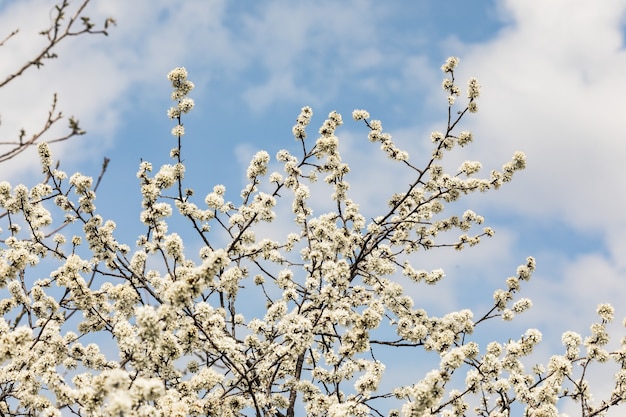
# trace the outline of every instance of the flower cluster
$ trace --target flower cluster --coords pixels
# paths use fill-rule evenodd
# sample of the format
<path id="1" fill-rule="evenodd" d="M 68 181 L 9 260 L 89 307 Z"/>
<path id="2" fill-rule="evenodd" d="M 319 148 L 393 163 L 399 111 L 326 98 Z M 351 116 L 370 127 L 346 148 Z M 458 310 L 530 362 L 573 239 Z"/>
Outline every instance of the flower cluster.
<path id="1" fill-rule="evenodd" d="M 168 77 L 174 89 L 171 96 L 172 100 L 177 101 L 177 105 L 172 107 L 168 110 L 167 114 L 170 119 L 177 119 L 179 123 L 172 129 L 172 136 L 181 137 L 184 135 L 184 128 L 181 122 L 181 115 L 187 113 L 193 109 L 194 105 L 193 99 L 187 97 L 190 91 L 194 88 L 194 84 L 187 79 L 188 74 L 184 67 L 178 67 L 168 73 Z"/>

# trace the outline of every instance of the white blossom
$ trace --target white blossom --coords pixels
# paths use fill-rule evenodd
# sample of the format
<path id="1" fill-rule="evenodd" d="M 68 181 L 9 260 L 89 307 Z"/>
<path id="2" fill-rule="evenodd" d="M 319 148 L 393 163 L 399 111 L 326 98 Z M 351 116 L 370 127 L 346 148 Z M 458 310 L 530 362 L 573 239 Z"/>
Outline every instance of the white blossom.
<path id="1" fill-rule="evenodd" d="M 449 57 L 441 68 L 443 72 L 444 72 L 448 73 L 453 71 L 459 63 L 459 58 L 455 57 Z"/>

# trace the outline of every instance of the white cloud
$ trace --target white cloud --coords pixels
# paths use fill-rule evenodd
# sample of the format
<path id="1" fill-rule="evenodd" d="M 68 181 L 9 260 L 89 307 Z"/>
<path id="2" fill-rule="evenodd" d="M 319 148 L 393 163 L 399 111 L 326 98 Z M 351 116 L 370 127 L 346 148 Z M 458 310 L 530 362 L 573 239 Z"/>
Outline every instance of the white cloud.
<path id="1" fill-rule="evenodd" d="M 527 152 L 529 169 L 521 175 L 525 178 L 512 184 L 513 192 L 505 206 L 520 213 L 542 216 L 548 214 L 562 216 L 572 227 L 583 228 L 613 228 L 625 201 L 626 182 L 622 181 L 621 160 L 626 151 L 626 143 L 617 132 L 623 130 L 623 113 L 626 108 L 618 92 L 626 88 L 626 80 L 621 69 L 626 65 L 626 52 L 621 48 L 622 36 L 621 18 L 626 10 L 626 2 L 603 2 L 603 6 L 588 1 L 539 3 L 518 1 L 508 1 L 505 6 L 514 22 L 490 43 L 468 46 L 464 54 L 463 71 L 477 75 L 484 86 L 484 93 L 479 103 L 481 111 L 472 123 L 479 135 L 476 150 L 479 154 L 500 157 L 518 148 Z"/>
<path id="2" fill-rule="evenodd" d="M 215 42 L 208 55 L 236 65 L 237 57 L 229 52 L 225 39 L 229 33 L 220 24 L 225 3 L 218 0 L 210 2 L 192 1 L 174 5 L 167 1 L 103 2 L 91 2 L 84 13 L 95 23 L 100 24 L 111 15 L 118 20 L 118 26 L 110 28 L 108 37 L 96 35 L 67 39 L 57 47 L 58 59 L 47 61 L 41 70 L 31 69 L 18 79 L 3 88 L 3 95 L 12 99 L 5 100 L 0 111 L 3 121 L 0 133 L 5 141 L 14 137 L 21 127 L 33 128 L 42 124 L 47 113 L 54 91 L 59 93 L 59 109 L 67 116 L 75 114 L 81 122 L 81 126 L 90 133 L 87 140 L 75 140 L 55 146 L 55 154 L 67 162 L 92 159 L 110 145 L 132 100 L 128 95 L 139 87 L 143 94 L 142 100 L 151 100 L 156 91 L 166 98 L 167 88 L 164 76 L 172 67 L 183 65 L 196 55 L 208 38 Z M 7 74 L 41 48 L 42 38 L 36 34 L 49 23 L 49 14 L 55 2 L 24 1 L 11 3 L 0 17 L 0 26 L 6 28 L 20 27 L 20 33 L 2 48 L 3 58 L 0 64 L 0 72 Z M 37 171 L 32 151 L 5 164 L 14 179 Z M 198 74 L 196 80 L 203 85 L 205 74 Z"/>
<path id="3" fill-rule="evenodd" d="M 364 89 L 386 91 L 386 84 L 380 84 L 381 80 L 367 75 L 367 71 L 389 69 L 400 70 L 396 57 L 388 59 L 392 53 L 384 45 L 384 41 L 378 29 L 393 8 L 381 7 L 370 1 L 355 0 L 350 2 L 333 2 L 299 3 L 280 1 L 268 2 L 241 16 L 241 29 L 233 29 L 234 46 L 245 58 L 247 70 L 257 78 L 252 85 L 243 85 L 245 97 L 249 106 L 256 111 L 268 109 L 274 103 L 298 98 L 300 104 L 304 100 L 311 105 L 335 99 L 345 84 L 357 84 Z"/>
<path id="4" fill-rule="evenodd" d="M 308 103 L 314 105 L 319 102 L 314 93 L 310 92 L 306 87 L 296 85 L 291 74 L 287 68 L 283 73 L 275 73 L 264 84 L 251 86 L 243 94 L 244 98 L 250 108 L 254 111 L 258 113 L 267 109 L 279 96 L 281 100 L 288 100 L 297 103 Z"/>

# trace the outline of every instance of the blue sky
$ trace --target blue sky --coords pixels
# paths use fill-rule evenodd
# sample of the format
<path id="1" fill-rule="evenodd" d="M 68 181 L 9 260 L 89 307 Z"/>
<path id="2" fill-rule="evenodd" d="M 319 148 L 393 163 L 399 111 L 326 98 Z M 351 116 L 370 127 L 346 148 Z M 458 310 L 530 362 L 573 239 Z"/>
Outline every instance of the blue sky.
<path id="1" fill-rule="evenodd" d="M 626 219 L 623 215 L 626 191 L 623 166 L 626 149 L 623 93 L 626 89 L 624 35 L 626 0 L 474 1 L 290 1 L 230 2 L 217 0 L 153 1 L 93 0 L 87 12 L 97 21 L 113 15 L 118 23 L 108 37 L 73 38 L 59 48 L 59 58 L 39 70 L 33 70 L 2 90 L 0 138 L 13 137 L 19 128 L 33 126 L 43 117 L 56 90 L 63 113 L 77 116 L 88 136 L 52 148 L 68 172 L 78 171 L 96 176 L 103 156 L 112 159 L 98 198 L 98 207 L 120 226 L 120 239 L 133 242 L 138 232 L 139 197 L 135 174 L 141 157 L 157 165 L 168 162 L 168 150 L 175 145 L 166 111 L 170 104 L 167 71 L 184 65 L 196 87 L 192 94 L 197 106 L 185 121 L 186 131 L 184 150 L 190 183 L 201 197 L 217 183 L 226 184 L 235 200 L 244 180 L 248 158 L 261 148 L 273 155 L 280 149 L 296 147 L 290 130 L 301 106 L 312 105 L 315 114 L 309 134 L 312 138 L 329 110 L 341 111 L 346 122 L 339 132 L 344 157 L 353 167 L 352 198 L 366 208 L 382 202 L 390 184 L 401 187 L 406 181 L 367 139 L 365 127 L 350 120 L 354 108 L 367 108 L 412 156 L 427 155 L 430 131 L 445 129 L 446 98 L 440 87 L 442 62 L 451 54 L 460 57 L 459 82 L 475 75 L 483 86 L 479 112 L 465 122 L 464 129 L 473 130 L 476 143 L 451 157 L 454 163 L 473 158 L 483 162 L 485 175 L 503 165 L 517 149 L 526 152 L 529 166 L 501 191 L 469 198 L 463 207 L 480 212 L 497 235 L 475 248 L 462 252 L 432 251 L 423 258 L 424 267 L 444 267 L 448 278 L 440 285 L 415 294 L 418 299 L 438 300 L 431 307 L 444 313 L 452 308 L 487 306 L 492 294 L 529 254 L 537 259 L 538 271 L 522 294 L 533 299 L 534 309 L 522 316 L 506 337 L 517 337 L 527 326 L 544 330 L 545 352 L 558 348 L 561 333 L 568 328 L 586 332 L 598 303 L 613 302 L 619 323 L 626 314 Z M 47 24 L 51 1 L 0 1 L 0 26 L 7 32 L 20 26 L 22 33 L 1 50 L 0 69 L 6 75 L 41 42 L 35 34 Z M 0 167 L 0 178 L 29 184 L 37 179 L 37 163 L 34 151 Z M 624 334 L 623 327 L 616 325 L 616 340 Z"/>

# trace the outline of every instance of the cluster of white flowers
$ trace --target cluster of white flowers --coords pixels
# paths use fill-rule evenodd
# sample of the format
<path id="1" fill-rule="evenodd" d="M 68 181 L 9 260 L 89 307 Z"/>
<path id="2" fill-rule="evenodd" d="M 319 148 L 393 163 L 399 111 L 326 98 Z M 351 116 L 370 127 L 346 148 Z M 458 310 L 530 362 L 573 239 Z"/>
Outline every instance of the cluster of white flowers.
<path id="1" fill-rule="evenodd" d="M 170 107 L 167 114 L 170 119 L 177 119 L 178 123 L 172 130 L 172 135 L 180 138 L 185 134 L 184 127 L 181 122 L 181 115 L 187 113 L 193 109 L 194 105 L 193 99 L 187 97 L 190 91 L 194 88 L 194 84 L 187 79 L 188 73 L 184 67 L 178 67 L 168 73 L 168 77 L 174 89 L 171 96 L 172 100 L 177 101 L 176 106 Z"/>
<path id="2" fill-rule="evenodd" d="M 364 115 L 370 116 L 365 110 L 356 110 L 353 114 L 353 118 L 356 120 L 364 119 L 370 130 L 367 138 L 372 142 L 381 142 L 381 149 L 393 160 L 407 162 L 409 158 L 409 153 L 398 148 L 396 146 L 392 139 L 392 137 L 389 133 L 383 132 L 382 123 L 378 120 L 372 120 L 368 122 Z"/>
<path id="3" fill-rule="evenodd" d="M 296 124 L 294 126 L 292 131 L 296 140 L 304 140 L 306 137 L 306 128 L 309 124 L 313 113 L 310 107 L 307 106 L 302 108 L 300 113 L 296 120 Z"/>
<path id="4" fill-rule="evenodd" d="M 455 82 L 454 72 L 460 61 L 458 57 L 449 57 L 441 68 L 443 72 L 449 74 L 449 77 L 444 79 L 442 83 L 442 87 L 448 94 L 449 118 L 451 115 L 451 107 L 455 104 L 456 100 L 461 94 L 461 89 Z M 471 113 L 476 113 L 478 109 L 476 101 L 480 95 L 480 86 L 476 78 L 470 78 L 467 87 L 467 98 L 469 99 L 465 109 L 460 111 L 459 114 L 463 114 L 468 111 Z"/>
<path id="5" fill-rule="evenodd" d="M 469 209 L 459 215 L 443 215 L 446 206 L 467 194 L 499 188 L 526 165 L 521 151 L 499 171 L 492 171 L 489 178 L 477 178 L 482 166 L 478 161 L 465 161 L 456 172 L 447 172 L 439 162 L 448 152 L 473 142 L 472 132 L 456 130 L 462 117 L 475 111 L 480 92 L 476 79 L 468 81 L 467 105 L 452 117 L 461 95 L 453 77 L 459 58 L 451 58 L 441 67 L 447 77 L 442 84 L 448 95 L 449 119 L 446 129 L 431 135 L 433 151 L 422 164 L 410 160 L 366 110 L 354 110 L 352 118 L 365 124 L 370 141 L 379 143 L 382 151 L 407 169 L 410 180 L 405 190 L 391 194 L 376 216 L 368 220 L 349 196 L 349 168 L 340 155 L 338 131 L 344 120 L 335 110 L 324 120 L 313 144 L 305 139 L 314 112 L 304 106 L 292 131 L 302 146 L 301 157 L 281 149 L 275 156 L 283 171 L 270 173 L 270 154 L 261 150 L 251 159 L 239 206 L 227 200 L 227 189 L 218 183 L 205 193 L 204 205 L 194 200 L 194 190 L 185 187 L 185 168 L 181 158 L 182 117 L 195 106 L 187 94 L 194 88 L 183 67 L 168 73 L 176 103 L 167 113 L 177 124 L 172 133 L 180 139 L 170 155 L 174 163 L 162 165 L 153 175 L 152 163 L 142 162 L 137 173 L 142 201 L 140 220 L 145 228 L 132 250 L 115 238 L 116 223 L 97 214 L 93 178 L 79 173 L 70 176 L 54 168 L 48 145 L 37 146 L 46 182 L 30 187 L 0 182 L 0 207 L 5 212 L 0 251 L 0 312 L 0 415 L 194 416 L 207 415 L 293 416 L 302 411 L 310 416 L 351 416 L 384 415 L 391 402 L 390 416 L 510 416 L 514 407 L 523 407 L 525 416 L 556 416 L 562 400 L 579 401 L 585 416 L 599 415 L 626 399 L 626 337 L 617 351 L 609 351 L 607 326 L 614 318 L 614 308 L 604 303 L 598 307 L 599 322 L 592 325 L 588 337 L 570 331 L 563 334 L 564 353 L 527 372 L 523 364 L 542 337 L 532 328 L 518 339 L 483 344 L 477 335 L 483 322 L 498 317 L 508 321 L 532 307 L 531 300 L 517 296 L 536 268 L 531 257 L 493 295 L 493 306 L 481 316 L 469 310 L 453 311 L 438 318 L 417 306 L 406 290 L 422 284 L 435 285 L 447 277 L 443 270 L 416 268 L 413 252 L 440 247 L 462 249 L 494 234 L 480 215 Z M 392 388 L 378 354 L 396 350 L 409 357 L 420 350 L 439 356 L 431 371 L 408 385 Z M 614 390 L 600 403 L 592 401 L 585 371 L 591 366 L 613 360 L 619 364 Z M 280 241 L 257 225 L 276 221 L 276 206 L 290 195 L 294 230 Z M 334 207 L 330 211 L 315 215 L 309 201 L 312 197 L 309 185 L 323 174 Z M 167 220 L 176 214 L 188 223 L 189 231 Z M 52 213 L 64 213 L 63 228 L 55 228 Z M 41 269 L 57 263 L 43 279 Z"/>

